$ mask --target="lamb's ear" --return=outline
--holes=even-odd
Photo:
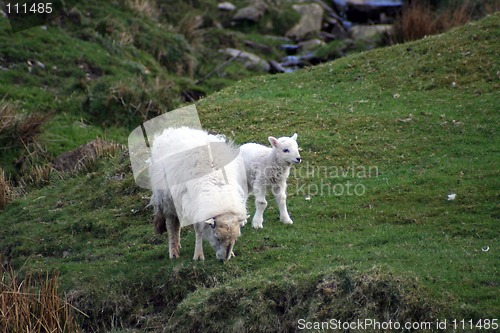
[[[269,136],[268,139],[271,144],[273,147],[277,147],[278,145],[278,139],[274,138],[276,137]]]
[[[297,133],[294,133],[291,137],[291,139],[295,140],[296,142],[297,138]]]

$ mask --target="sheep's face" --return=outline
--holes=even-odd
[[[268,138],[277,157],[281,160],[287,163],[292,164],[296,164],[301,162],[301,159],[297,142],[297,132],[293,136],[289,137],[282,137],[278,139],[271,137]]]
[[[207,239],[214,249],[215,250],[217,259],[222,260],[229,260],[233,254],[233,248],[236,241],[240,234],[240,223],[247,218],[245,217],[239,217],[234,214],[228,213],[218,216],[205,222],[207,225],[205,229],[209,233],[205,233]]]

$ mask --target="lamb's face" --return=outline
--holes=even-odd
[[[208,230],[207,239],[215,250],[217,259],[222,260],[229,260],[233,254],[233,248],[236,241],[240,234],[240,219],[234,214],[227,213],[218,216],[211,220],[214,220],[207,223],[208,227],[204,230]]]
[[[278,139],[269,136],[269,140],[276,155],[279,159],[284,161],[290,164],[296,164],[301,162],[301,159],[297,142],[297,135],[296,132],[293,136],[289,137],[282,137]]]

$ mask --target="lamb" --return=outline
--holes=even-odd
[[[267,206],[267,202],[265,198],[267,190],[271,190],[274,195],[279,207],[280,219],[284,224],[292,224],[293,222],[289,215],[286,204],[286,181],[289,175],[292,164],[296,164],[301,162],[301,158],[298,149],[296,133],[289,137],[282,137],[278,139],[271,136],[268,139],[271,144],[271,148],[255,143],[249,143],[245,144],[240,147],[243,157],[247,174],[249,189],[255,196],[255,203],[256,211],[252,221],[252,226],[257,229],[263,228],[263,215],[264,211]]]
[[[196,241],[193,260],[204,260],[202,240],[208,240],[214,249],[219,260],[229,260],[233,255],[233,247],[240,234],[240,226],[247,218],[246,202],[247,192],[247,184],[244,163],[237,147],[220,136],[212,135],[204,131],[185,127],[165,129],[162,134],[154,139],[151,154],[149,172],[153,194],[151,200],[155,213],[154,221],[155,229],[159,234],[168,231],[169,245],[169,255],[171,259],[179,257],[180,251],[180,227],[194,223]]]

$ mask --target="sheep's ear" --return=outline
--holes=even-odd
[[[243,221],[247,222],[245,221],[252,215],[237,215],[236,217],[239,222],[243,222]]]
[[[204,221],[204,222],[209,225],[213,228],[215,228],[215,218],[211,218]]]
[[[239,215],[238,214],[237,219],[241,227],[245,225],[247,223],[247,219],[252,215]]]
[[[295,133],[291,136],[291,140],[292,139],[296,141],[297,139],[297,135],[298,137],[297,133]]]
[[[278,139],[277,139],[274,137],[271,136],[269,137],[268,138],[269,141],[273,147],[277,147],[278,145]]]

